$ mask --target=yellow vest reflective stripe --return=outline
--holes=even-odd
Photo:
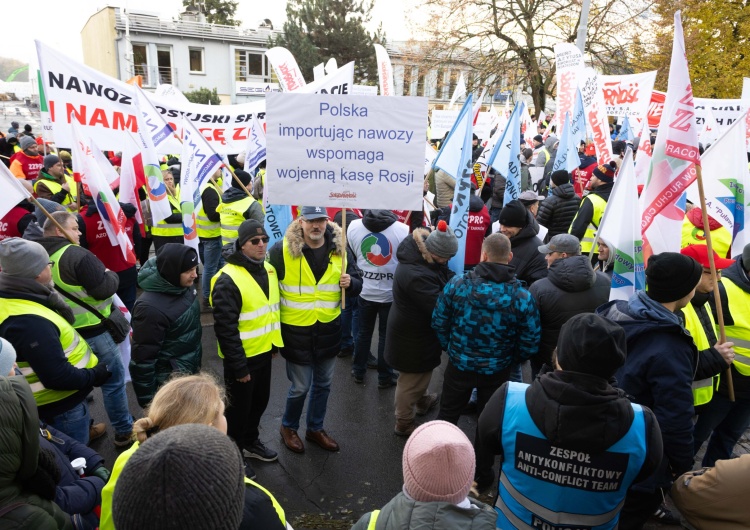
[[[690,333],[699,351],[703,351],[709,349],[712,345],[710,344],[706,333],[696,311],[690,302],[682,311],[685,317],[685,327]],[[719,376],[717,376],[691,382],[694,399],[694,407],[708,403],[712,398],[714,389],[718,387]],[[707,307],[707,311],[712,327],[716,328],[710,308]]]
[[[280,328],[280,299],[277,274],[273,266],[268,263],[263,263],[268,275],[269,295],[267,300],[263,291],[248,271],[241,266],[230,264],[225,265],[211,280],[211,289],[210,302],[213,303],[212,296],[215,283],[221,274],[226,274],[231,277],[242,296],[242,304],[239,315],[238,330],[246,357],[250,357],[268,352],[274,345],[279,347],[283,346]],[[224,358],[220,346],[218,351],[219,357]]]
[[[55,181],[40,177],[34,183],[33,188],[34,192],[38,194],[37,185],[42,182],[49,190],[53,195],[59,193],[62,189],[62,185]],[[69,205],[73,202],[69,193],[65,198],[61,204],[65,206],[65,205]],[[70,189],[74,189],[72,186]]]
[[[369,523],[367,529],[368,530],[375,530],[380,510],[375,510],[371,512]]]
[[[731,279],[722,278],[722,283],[725,288],[728,300],[728,304],[730,312],[734,321],[734,325],[725,327],[728,342],[734,342],[734,350],[736,355],[733,363],[736,370],[741,374],[745,376],[750,376],[750,293],[747,293],[733,283]]]
[[[66,284],[61,278],[58,264],[66,250],[73,245],[69,244],[61,248],[50,256],[50,261],[53,261],[52,270],[52,279],[57,287],[72,295],[98,310],[105,318],[110,315],[113,296],[103,300],[97,300],[88,295],[82,286]],[[101,323],[101,319],[96,315],[87,309],[64,297],[66,303],[72,310],[75,316],[75,321],[73,325],[76,328],[80,328],[97,325]]]
[[[238,228],[245,219],[244,214],[255,200],[253,197],[248,196],[240,200],[229,203],[221,203],[217,209],[220,214],[220,232],[222,239],[222,245],[233,243],[238,237]]]
[[[220,223],[218,222],[213,222],[208,218],[204,209],[203,202],[201,202],[201,206],[196,215],[196,225],[199,238],[212,238],[221,236]],[[216,188],[209,180],[207,187],[213,190],[219,197],[219,204],[221,204],[221,190]]]
[[[325,323],[333,321],[340,313],[341,290],[339,283],[342,270],[342,257],[333,253],[330,257],[328,267],[320,281],[316,284],[315,278],[304,256],[293,257],[289,251],[287,238],[283,242],[283,251],[285,271],[285,279],[279,283],[281,294],[281,323],[299,326],[309,326],[318,321]]]
[[[588,254],[591,250],[595,238],[595,234],[598,229],[602,216],[606,207],[607,203],[603,198],[596,194],[593,193],[586,196],[591,201],[594,211],[591,221],[587,227],[583,237],[581,240],[581,250],[582,254]],[[595,250],[595,252],[598,252],[598,244]],[[575,220],[574,218],[571,228]]]
[[[60,335],[60,343],[66,358],[70,364],[79,369],[92,368],[97,365],[98,360],[86,342],[72,326],[61,316],[44,306],[31,301],[16,299],[3,299],[0,305],[0,324],[11,316],[34,315],[47,319],[58,328]],[[76,393],[78,390],[59,390],[47,389],[41,382],[28,362],[19,362],[18,367],[31,387],[37,406],[41,406],[59,401]]]
[[[162,220],[152,227],[152,235],[166,237],[183,236],[184,232],[182,223],[168,223]],[[174,210],[181,211],[179,200],[170,194],[166,194],[173,211]]]
[[[721,257],[727,256],[732,244],[732,235],[724,226],[720,226],[718,229],[710,231],[713,250]],[[695,226],[685,217],[682,225],[681,248],[694,244],[705,245],[706,243],[703,229]]]
[[[250,479],[245,476],[245,483],[253,486],[257,488],[266,494],[270,499],[280,519],[283,526],[286,526],[286,522],[285,513],[282,507],[271,493],[265,488],[259,484]]]

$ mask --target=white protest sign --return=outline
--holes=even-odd
[[[628,75],[600,75],[607,115],[643,119],[647,115],[657,71],[651,71]]]
[[[727,130],[737,119],[743,116],[742,109],[750,107],[750,101],[745,101],[741,99],[721,99],[699,98],[695,97],[694,101],[696,117],[696,125],[702,130],[707,113],[707,109],[711,110],[720,134]]]
[[[423,97],[401,97],[375,98],[367,96],[344,96],[329,94],[298,94],[274,93],[267,96],[266,132],[268,164],[266,176],[269,194],[268,201],[273,204],[317,205],[331,207],[420,210],[422,206],[423,175],[425,159],[424,141],[427,121],[427,99]]]
[[[352,88],[352,95],[357,95],[378,96],[378,86],[363,85],[359,85],[355,84]]]
[[[529,166],[528,168],[530,175],[531,186],[531,190],[538,194],[542,192],[544,175],[544,167]]]
[[[431,133],[432,139],[442,139],[446,132],[450,131],[458,116],[460,109],[453,110],[433,110],[431,121]],[[480,112],[473,128],[475,134],[484,141],[489,140],[493,124],[493,121],[497,121],[497,116],[490,112]]]
[[[557,94],[557,104],[556,115],[564,117],[567,112],[573,115],[576,92],[579,82],[579,77],[582,75],[585,64],[581,51],[574,44],[565,42],[554,45],[556,72]],[[544,109],[537,109],[540,111]]]

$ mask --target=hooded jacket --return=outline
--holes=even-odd
[[[16,506],[0,517],[0,527],[6,530],[74,530],[70,516],[62,511],[51,499],[45,499],[31,492],[23,483],[32,479],[37,470],[39,454],[39,421],[36,410],[36,406],[31,389],[22,376],[0,378],[0,510]]]
[[[494,509],[474,499],[469,499],[472,504],[471,508],[462,508],[454,504],[443,502],[423,502],[412,500],[402,492],[397,495],[383,507],[378,515],[375,530],[408,530],[414,528],[422,530],[494,530],[497,516]],[[368,530],[372,512],[364,514],[351,530]]]
[[[641,486],[644,490],[653,491],[656,486],[669,486],[672,475],[679,475],[691,469],[694,455],[692,418],[694,413],[692,386],[697,364],[698,352],[692,338],[680,322],[679,317],[648,297],[644,291],[638,291],[627,301],[612,301],[597,309],[596,313],[621,325],[626,333],[628,353],[625,363],[615,375],[620,387],[638,404],[649,407],[655,414],[661,429],[664,451],[664,457],[658,473]]]
[[[539,226],[531,213],[527,211],[527,225],[521,229],[521,231],[510,239],[513,256],[509,264],[515,268],[516,276],[519,280],[526,282],[527,285],[532,285],[534,282],[547,276],[547,264],[544,256],[537,250],[542,244],[537,235],[539,231]]]
[[[513,267],[500,263],[480,262],[473,271],[454,277],[448,282],[438,300],[432,318],[432,323],[442,347],[448,354],[451,363],[460,370],[489,375],[497,373],[513,364],[527,359],[537,352],[541,330],[538,311],[533,297],[515,277]]]
[[[527,408],[535,425],[554,446],[594,454],[603,452],[623,437],[630,428],[634,418],[632,405],[622,390],[612,387],[605,379],[589,374],[557,370],[542,373],[527,387],[525,398]],[[506,382],[489,400],[478,420],[478,435],[485,447],[493,453],[503,456],[502,432],[508,385]],[[652,474],[662,460],[662,444],[660,426],[652,412],[644,405],[643,412],[645,421],[647,450],[645,462],[634,482],[643,481]]]
[[[469,197],[468,230],[466,239],[465,258],[465,269],[475,266],[480,261],[481,255],[481,249],[484,239],[492,233],[492,224],[488,210],[484,203],[480,197],[471,193]],[[445,220],[449,225],[451,216],[452,204],[452,200],[449,205],[441,209],[437,220]]]
[[[561,327],[572,317],[581,313],[591,312],[609,300],[610,280],[605,274],[593,270],[587,256],[578,255],[556,260],[549,267],[547,277],[536,282],[529,289],[539,308],[542,331],[537,360],[539,364],[546,363],[552,366],[552,353],[556,346]]]
[[[150,403],[159,387],[175,372],[194,374],[201,369],[202,348],[201,344],[202,330],[200,318],[200,304],[195,286],[178,287],[164,278],[157,268],[156,257],[151,257],[138,273],[138,284],[144,291],[135,304],[132,320],[132,352],[130,371],[134,390],[139,403],[143,407]],[[170,245],[162,248],[160,252],[174,254],[168,257],[168,263],[181,264],[185,253],[192,249],[181,245],[174,247]]]
[[[588,195],[581,200],[579,209],[570,227],[570,233],[582,240],[586,231],[594,216],[594,207]],[[590,195],[596,195],[600,197],[607,203],[614,185],[613,183],[605,183],[600,185],[592,191]]]
[[[316,360],[328,359],[336,356],[340,352],[341,334],[341,320],[340,316],[327,323],[317,321],[311,326],[295,326],[281,322],[281,328],[284,345],[280,350],[283,357],[288,361],[304,365],[311,364]],[[305,243],[301,222],[297,220],[289,225],[285,234],[290,253],[295,257],[304,257],[317,281],[321,279],[328,267],[328,260],[315,261],[316,252]],[[329,258],[334,255],[340,256],[344,250],[342,246],[341,227],[328,221],[324,236],[323,253]],[[347,249],[346,272],[351,278],[350,285],[345,292],[347,298],[359,295],[362,288],[361,274],[356,265],[356,259]],[[283,241],[278,241],[269,252],[269,262],[275,267],[279,283],[284,280],[286,271],[283,248]]]
[[[224,360],[225,377],[229,379],[240,379],[250,374],[251,365],[261,364],[269,361],[270,357],[264,354],[260,356],[246,357],[239,331],[238,326],[242,305],[242,293],[229,274],[219,274],[211,291],[212,306],[214,311],[214,329]],[[244,268],[259,286],[267,298],[269,294],[269,278],[263,263],[254,263],[243,254],[236,239],[232,244],[225,245],[222,250],[222,255],[227,263]],[[272,347],[268,353],[275,352],[276,348]]]
[[[265,220],[265,215],[261,203],[256,200],[253,200],[248,208],[243,215],[245,219],[253,219],[263,224]],[[221,204],[227,204],[239,201],[244,199],[249,196],[244,192],[246,191],[233,187],[231,187],[225,191],[221,198]]]
[[[578,210],[580,202],[580,198],[575,192],[573,185],[570,182],[551,188],[548,195],[540,204],[537,216],[538,223],[546,227],[548,231],[544,239],[545,244],[555,235],[567,232]]]
[[[385,351],[386,362],[395,369],[409,373],[421,373],[430,371],[440,365],[442,350],[441,344],[432,326],[432,317],[438,298],[446,284],[455,275],[446,265],[435,263],[424,243],[430,232],[424,229],[417,229],[402,242],[397,250],[397,255],[399,262],[394,275],[393,292],[393,301],[388,318]]]

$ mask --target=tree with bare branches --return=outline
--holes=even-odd
[[[489,86],[495,89],[514,90],[519,87],[529,92],[537,111],[544,109],[547,97],[555,95],[555,70],[553,46],[559,42],[575,42],[581,10],[581,0],[422,0],[419,9],[428,11],[430,21],[423,29],[427,34],[430,53],[424,57],[423,64],[429,68],[443,64],[447,60],[474,72],[474,78],[466,83],[474,87]],[[653,0],[592,0],[586,42],[586,60],[599,71],[608,74],[633,72],[627,54],[630,41],[648,23],[649,13]]]

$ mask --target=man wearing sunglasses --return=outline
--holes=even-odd
[[[271,380],[272,358],[283,343],[281,338],[279,285],[275,268],[265,260],[269,238],[262,224],[255,219],[242,221],[238,229],[238,238],[230,245],[224,245],[223,254],[226,264],[211,280],[210,302],[214,309],[214,328],[219,346],[219,356],[223,358],[225,384],[229,403],[225,413],[227,421],[227,434],[234,439],[245,457],[269,462],[277,460],[277,453],[263,444],[259,438],[259,422],[269,402]],[[255,475],[250,466],[246,465],[246,475],[252,479]]]

